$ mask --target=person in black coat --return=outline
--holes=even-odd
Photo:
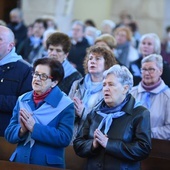
[[[28,91],[32,90],[31,82],[32,80],[32,67],[22,59],[22,57],[15,52],[14,42],[15,40],[13,32],[8,28],[3,26],[0,26],[0,40],[1,38],[0,45],[0,104],[0,136],[4,136],[4,132],[12,116],[12,112],[17,100],[19,96]]]
[[[150,117],[150,113],[145,107],[141,106],[129,92],[133,85],[133,78],[129,70],[125,66],[115,65],[110,68],[111,69],[105,71],[104,74],[103,89],[104,99],[96,105],[94,109],[89,113],[85,122],[83,126],[79,132],[76,138],[73,142],[74,149],[77,155],[81,157],[87,158],[87,163],[85,169],[89,170],[93,169],[97,170],[101,169],[110,170],[126,169],[135,170],[141,170],[140,161],[146,158],[149,154],[151,150],[151,140]]]
[[[24,40],[27,38],[27,28],[25,24],[24,25],[23,16],[21,9],[17,8],[15,8],[11,10],[10,13],[10,22],[7,26],[12,30],[15,36],[15,47],[18,48],[23,41]]]
[[[30,63],[33,64],[33,61],[38,58],[39,58],[39,53],[42,47],[43,34],[45,31],[47,27],[47,25],[44,19],[39,18],[34,21],[32,31],[33,31],[33,35],[24,40],[18,48],[17,50],[18,54],[22,55],[23,59],[24,59]]]
[[[85,26],[83,22],[79,21],[75,21],[72,25],[71,36],[71,43],[72,43],[70,51],[68,57],[68,59],[79,72],[84,76],[85,74],[83,67],[83,63],[86,53],[86,49],[90,46],[87,39],[84,36]]]
[[[160,54],[161,50],[161,43],[159,37],[154,33],[147,33],[149,34],[145,34],[141,37],[139,45],[140,58],[135,61],[132,62],[131,61],[129,70],[130,70],[133,76],[134,80],[134,86],[138,85],[141,80],[141,70],[140,72],[141,66],[141,62],[143,58],[151,54]],[[170,88],[170,78],[167,76],[170,72],[170,65],[165,61],[163,61],[163,73],[161,77],[164,81],[166,85],[167,84]]]

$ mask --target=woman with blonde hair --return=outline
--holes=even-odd
[[[116,28],[114,32],[114,36],[117,42],[117,45],[115,50],[114,51],[116,57],[120,64],[124,65],[129,68],[130,62],[137,60],[139,57],[137,50],[132,46],[132,42],[131,41],[132,37],[132,33],[129,28],[125,26],[121,26],[121,27]]]

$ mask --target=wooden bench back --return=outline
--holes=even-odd
[[[153,139],[152,142],[152,150],[148,158],[144,160],[141,162],[142,170],[170,170],[170,141],[161,140],[155,139]],[[72,146],[68,146],[66,149],[66,168],[72,170],[82,170],[86,162],[86,159],[81,158],[76,155]],[[16,146],[16,145],[8,143],[3,137],[0,137],[0,160],[3,160],[8,161],[10,157]],[[1,168],[1,164],[0,162],[0,166]]]
[[[10,143],[6,141],[4,137],[0,137],[0,160],[9,160],[10,157],[14,150],[15,150],[16,146],[15,144],[10,144]]]
[[[142,161],[142,170],[170,170],[170,141],[166,140],[153,139],[152,142],[152,150],[148,158]]]

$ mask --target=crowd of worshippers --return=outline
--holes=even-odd
[[[141,35],[136,22],[128,15],[117,24],[110,20],[104,20],[101,25],[101,29],[97,29],[94,21],[89,19],[84,22],[79,20],[74,20],[71,25],[69,33],[65,33],[58,29],[55,20],[51,18],[38,18],[31,25],[25,26],[21,10],[17,8],[10,11],[10,23],[0,22],[0,136],[5,137],[8,142],[18,144],[9,161],[55,167],[61,168],[65,168],[65,162],[64,149],[69,145],[73,145],[75,151],[78,156],[87,158],[86,169],[96,168],[96,166],[114,170],[124,168],[135,169],[140,169],[140,161],[146,158],[150,153],[152,146],[151,138],[155,139],[170,140],[170,79],[168,76],[170,72],[170,27],[167,27],[167,35],[166,40],[162,42],[156,33],[151,32]]]

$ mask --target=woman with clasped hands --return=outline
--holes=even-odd
[[[86,169],[91,170],[91,169],[118,170],[122,169],[139,170],[140,168],[140,160],[144,159],[148,156],[151,149],[150,115],[148,110],[142,106],[137,102],[135,100],[129,92],[133,85],[133,78],[131,74],[125,66],[115,65],[110,68],[111,69],[105,71],[104,74],[103,89],[104,99],[97,105],[95,107],[88,116],[83,126],[73,144],[76,154],[82,157],[86,157],[87,159]]]
[[[13,116],[5,132],[5,138],[11,143],[16,143],[18,144],[15,150],[10,159],[10,161],[30,164],[34,164],[61,168],[65,168],[64,152],[64,148],[70,143],[72,136],[73,132],[74,118],[74,106],[72,102],[56,85],[62,80],[64,75],[64,71],[61,63],[54,59],[48,58],[42,58],[37,60],[36,60],[33,66],[34,71],[32,83],[33,91],[23,94],[25,95],[20,96],[13,111]]]
[[[76,119],[75,120],[74,128],[73,137],[72,141],[74,140],[82,126],[88,114],[98,102],[102,99],[103,99],[102,87],[103,77],[103,72],[115,64],[116,64],[116,60],[111,50],[106,47],[102,46],[99,46],[95,45],[97,46],[92,46],[87,50],[87,54],[84,61],[84,69],[86,74],[85,77],[75,81],[74,82],[69,93],[69,96],[74,102]],[[72,146],[72,142],[70,143]]]

